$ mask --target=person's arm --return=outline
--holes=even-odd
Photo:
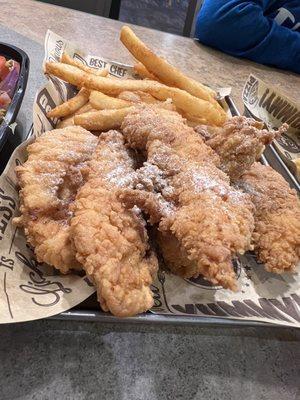
[[[273,20],[264,16],[264,6],[268,0],[254,0],[250,1],[242,0],[205,0],[198,16],[195,36],[203,43],[217,48],[232,55],[244,57],[263,64],[270,64],[282,68],[291,70],[300,74],[300,33],[279,25]]]

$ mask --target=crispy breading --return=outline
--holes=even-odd
[[[190,127],[186,126],[186,121],[181,115],[176,112],[170,111],[147,105],[148,106],[136,106],[125,119],[121,127],[122,130],[130,147],[139,150],[146,150],[147,144],[157,139],[170,146],[179,156],[192,161],[209,162],[219,166],[219,156],[208,146],[204,145],[202,138]]]
[[[116,194],[119,188],[132,186],[135,180],[134,161],[125,147],[122,134],[116,131],[110,131],[101,135],[96,150],[92,159],[89,163],[89,176],[86,182],[77,195],[75,203],[75,215],[71,223],[71,230],[76,250],[76,257],[96,286],[100,303],[103,309],[121,317],[130,316],[146,311],[153,306],[153,299],[150,287],[152,278],[158,267],[157,258],[149,247],[145,223],[138,209],[128,210],[121,203]]]
[[[278,131],[262,129],[264,124],[251,118],[247,118],[243,116],[236,116],[227,120],[222,127],[216,127],[204,125],[200,125],[194,128],[196,132],[200,134],[205,141],[207,145],[211,147],[219,156],[221,160],[221,168],[225,173],[229,175],[232,181],[236,180],[246,171],[250,168],[252,164],[260,158],[264,150],[266,145],[272,142],[274,138],[279,136],[286,131],[288,125],[284,124]]]
[[[27,147],[28,159],[23,166],[17,166],[16,171],[21,188],[20,193],[20,206],[21,216],[14,219],[15,223],[24,228],[27,240],[33,247],[38,261],[47,263],[54,266],[62,272],[67,273],[70,269],[81,268],[75,257],[74,250],[69,235],[69,223],[72,216],[71,205],[75,198],[78,189],[84,182],[84,172],[88,161],[97,143],[97,138],[83,128],[77,127],[68,127],[68,128],[53,130],[45,133],[36,139],[34,143]]]
[[[250,195],[255,207],[255,228],[253,236],[256,254],[259,260],[265,264],[266,270],[271,272],[280,273],[287,271],[293,271],[299,261],[300,253],[300,202],[298,197],[296,191],[291,189],[283,177],[270,167],[255,163],[250,170],[245,173],[238,182],[238,186]]]
[[[146,149],[148,159],[146,164],[139,172],[140,183],[136,185],[137,190],[121,190],[119,196],[130,208],[134,203],[150,214],[150,222],[158,221],[159,241],[165,261],[172,271],[185,277],[191,277],[201,274],[213,283],[235,290],[237,286],[231,259],[237,254],[242,254],[251,247],[250,243],[253,225],[252,205],[248,196],[230,186],[228,177],[217,167],[219,158],[203,141],[195,131],[187,126],[182,118],[174,113],[160,112],[149,107],[140,107],[125,118],[122,127],[125,137],[133,148]]]

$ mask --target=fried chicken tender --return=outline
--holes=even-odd
[[[114,315],[122,317],[135,315],[151,308],[153,304],[153,299],[150,287],[153,276],[157,270],[158,266],[156,255],[150,250],[144,221],[138,209],[127,210],[118,199],[116,193],[119,188],[132,186],[135,178],[134,161],[125,147],[122,134],[117,131],[110,131],[101,135],[93,158],[89,163],[89,174],[88,179],[77,195],[75,203],[75,214],[71,223],[71,233],[76,249],[76,257],[96,286],[100,304],[105,311],[109,310]]]
[[[173,151],[181,157],[191,161],[208,162],[213,163],[218,166],[220,163],[219,156],[210,147],[205,145],[201,137],[191,128],[186,125],[186,120],[179,114],[173,111],[169,111],[152,106],[136,106],[132,112],[125,118],[121,128],[130,147],[134,149],[144,151],[149,143],[157,139],[166,144],[171,146]]]
[[[158,239],[165,262],[174,273],[184,277],[192,277],[201,274],[211,282],[233,290],[237,289],[237,283],[231,260],[237,254],[242,254],[251,247],[250,242],[254,224],[252,212],[253,207],[248,196],[230,186],[228,177],[216,167],[218,157],[193,130],[186,125],[181,117],[159,112],[150,108],[144,107],[127,116],[122,124],[123,133],[131,146],[138,149],[146,148],[148,160],[139,172],[140,183],[135,186],[137,190],[127,189],[120,191],[119,196],[128,207],[136,205],[149,214],[151,223],[158,222]]]
[[[255,251],[259,260],[265,264],[265,269],[270,272],[281,273],[288,271],[293,271],[299,261],[300,253],[300,202],[298,197],[296,191],[291,189],[283,177],[270,167],[255,163],[250,170],[245,173],[237,184],[241,188],[250,195],[255,207],[255,228],[253,236]]]
[[[200,134],[205,141],[207,145],[211,147],[220,157],[221,161],[221,169],[230,176],[231,181],[235,181],[245,172],[250,168],[252,164],[260,158],[264,150],[266,145],[271,143],[275,137],[278,137],[287,130],[287,124],[282,125],[278,131],[262,129],[263,124],[251,118],[247,118],[243,116],[236,116],[227,120],[222,127],[217,127],[202,125],[195,127],[195,131]]]
[[[70,220],[72,216],[71,205],[75,198],[78,188],[83,185],[86,164],[97,144],[97,138],[83,128],[77,127],[68,127],[68,128],[49,131],[37,138],[34,143],[27,147],[28,158],[23,166],[17,166],[16,171],[20,186],[20,206],[21,216],[13,219],[17,225],[24,228],[27,241],[34,247],[34,251],[39,262],[45,262],[52,265],[63,273],[67,273],[71,269],[82,269],[75,257],[75,253],[69,236]]]

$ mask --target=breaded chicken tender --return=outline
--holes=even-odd
[[[270,167],[255,163],[250,170],[245,173],[237,184],[241,188],[250,195],[255,207],[255,228],[253,236],[255,251],[259,260],[264,263],[267,271],[271,272],[280,273],[288,271],[293,271],[299,261],[300,253],[300,202],[298,197],[296,191],[291,189],[283,177]]]
[[[260,158],[264,150],[266,145],[271,143],[275,137],[278,137],[287,130],[287,124],[282,125],[278,131],[262,129],[263,125],[262,123],[251,118],[247,118],[243,116],[236,116],[227,120],[222,127],[216,127],[204,125],[200,125],[194,128],[196,132],[200,134],[205,141],[207,145],[211,147],[219,156],[221,160],[221,169],[230,176],[231,181],[235,181],[245,172],[250,168],[252,164]]]
[[[139,173],[139,182],[136,186],[136,190],[124,189],[120,191],[119,196],[128,207],[136,205],[149,214],[151,223],[158,223],[158,240],[166,263],[174,273],[184,277],[192,277],[201,274],[211,282],[233,290],[237,289],[236,277],[232,265],[232,258],[251,248],[251,237],[254,225],[252,211],[253,206],[248,196],[230,186],[229,177],[217,168],[219,158],[203,141],[195,131],[187,126],[182,118],[174,113],[162,113],[149,107],[141,107],[128,115],[123,122],[122,129],[126,139],[132,147],[141,150],[146,149],[147,161]]]
[[[130,147],[137,150],[145,151],[148,144],[155,140],[160,140],[164,143],[171,146],[173,151],[179,156],[191,161],[208,162],[213,163],[218,166],[220,162],[219,156],[210,147],[205,145],[202,138],[191,128],[186,125],[186,120],[179,114],[173,111],[169,111],[152,106],[136,106],[130,114],[126,116],[121,128]]]
[[[67,273],[71,269],[80,269],[81,267],[76,260],[69,233],[72,214],[71,207],[78,190],[84,183],[84,174],[86,163],[90,158],[97,144],[97,138],[83,128],[77,127],[68,127],[68,128],[53,130],[45,133],[39,137],[27,148],[28,158],[23,166],[17,166],[16,171],[20,186],[20,208],[21,216],[14,219],[15,223],[24,229],[27,240],[33,247],[38,261],[52,265],[63,273]]]
[[[71,223],[71,232],[75,247],[77,260],[82,264],[85,271],[97,288],[98,298],[102,308],[119,317],[131,316],[145,311],[152,307],[153,299],[150,287],[154,275],[158,267],[157,258],[149,247],[145,223],[138,209],[127,210],[116,196],[117,189],[132,187],[135,179],[134,162],[129,152],[125,147],[122,134],[116,131],[110,131],[101,135],[96,150],[92,159],[89,163],[88,179],[77,195],[74,208],[75,214]]]

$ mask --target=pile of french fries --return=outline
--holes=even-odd
[[[133,68],[141,79],[117,79],[109,77],[107,69],[97,70],[90,68],[75,60],[66,54],[62,55],[61,62],[48,62],[44,65],[46,73],[57,77],[76,86],[79,90],[76,96],[48,112],[48,117],[61,119],[57,127],[64,127],[72,125],[79,125],[88,130],[101,132],[120,127],[124,118],[137,103],[145,103],[154,105],[179,112],[187,121],[189,125],[205,124],[219,126],[223,124],[228,116],[216,100],[216,93],[209,88],[183,74],[182,72],[154,53],[139,39],[129,27],[125,26],[121,29],[120,39],[137,61]]]

